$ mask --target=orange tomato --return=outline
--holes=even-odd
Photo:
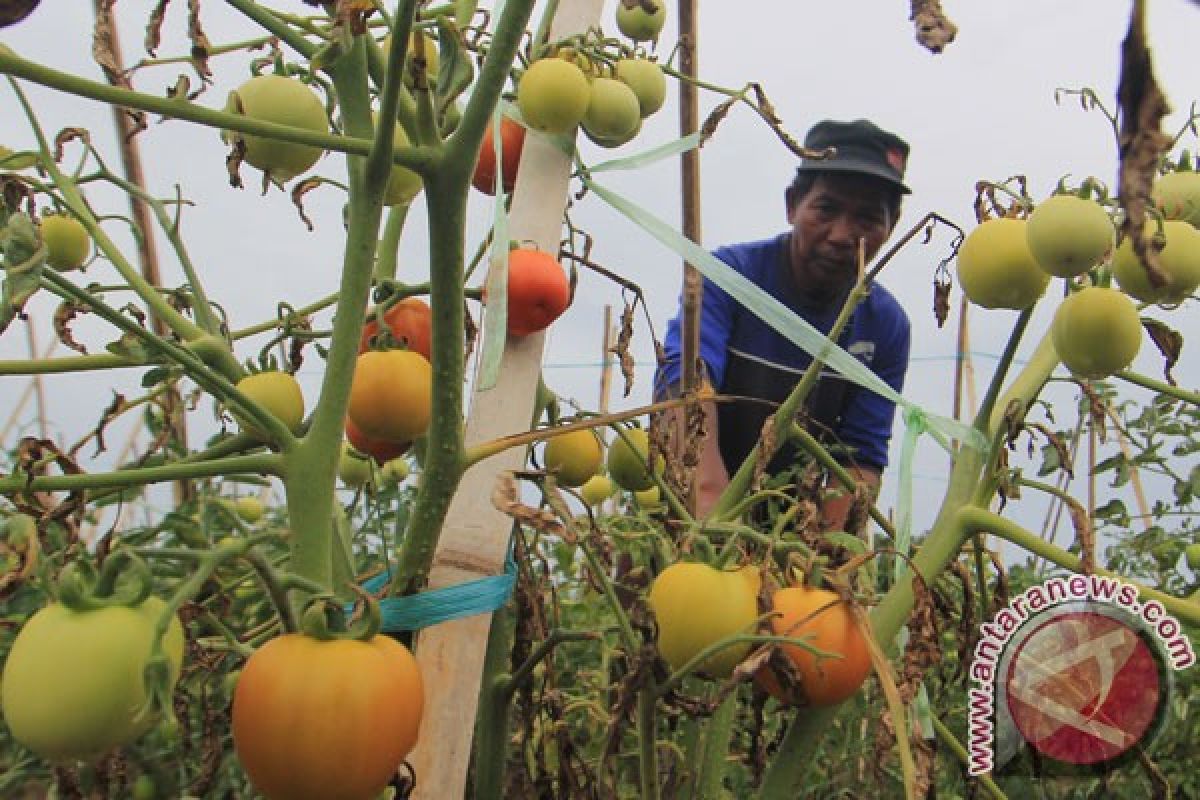
[[[531,249],[514,249],[509,254],[508,277],[508,306],[507,329],[511,335],[528,335],[545,329],[565,311],[571,302],[570,286],[565,272],[557,260],[547,252]]]
[[[232,705],[232,731],[236,752],[253,785],[268,798],[368,800],[378,796],[416,742],[423,709],[423,683],[414,657],[402,644],[382,634],[365,641],[347,640],[323,641],[300,634],[286,634],[267,642],[248,659],[238,678]]]
[[[367,351],[359,355],[351,385],[348,409],[349,420],[367,437],[393,442],[411,441],[427,431],[431,417],[432,370],[429,361],[419,353],[409,350]]]
[[[431,335],[432,313],[428,304],[416,297],[407,297],[395,304],[384,313],[383,317],[395,341],[431,360]],[[359,354],[369,349],[371,340],[380,330],[373,311],[369,311],[360,341]]]
[[[511,192],[515,185],[517,172],[525,138],[525,128],[510,118],[502,115],[500,129],[502,156],[502,178],[505,192]],[[485,130],[477,162],[472,177],[472,185],[485,194],[494,195],[496,183],[496,163],[493,125],[490,121]]]
[[[777,614],[770,619],[773,634],[797,638],[806,638],[810,645],[834,656],[820,659],[802,647],[786,644],[781,646],[800,677],[799,697],[790,696],[769,666],[764,666],[756,675],[759,684],[782,703],[824,706],[839,703],[857,692],[872,669],[865,637],[856,624],[849,608],[832,591],[804,586],[779,589],[772,597],[772,609]]]

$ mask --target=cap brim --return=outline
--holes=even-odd
[[[854,159],[844,158],[839,160],[804,161],[799,167],[799,171],[824,172],[843,172],[867,175],[878,178],[896,187],[904,194],[910,194],[911,190],[893,173],[880,168],[877,163],[861,161]]]

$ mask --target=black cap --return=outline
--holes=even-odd
[[[819,151],[833,147],[835,154],[825,159],[803,159],[797,171],[833,171],[852,172],[876,176],[896,185],[905,195],[912,191],[902,183],[910,146],[902,139],[863,118],[849,122],[825,120],[813,126],[807,134],[804,144],[806,148]]]

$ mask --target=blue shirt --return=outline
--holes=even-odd
[[[720,393],[748,395],[778,402],[794,387],[811,361],[810,356],[738,303],[729,295],[705,278],[703,285],[700,354],[713,387]],[[856,310],[840,342],[843,347],[861,360],[897,392],[902,390],[910,352],[910,322],[895,297],[877,282]],[[835,394],[838,413],[831,421],[831,441],[850,448],[852,463],[884,470],[895,411],[895,403],[826,371],[818,386],[825,388],[836,382],[844,384]],[[823,333],[828,333],[840,311],[841,304],[814,307],[795,284],[789,268],[788,233],[770,239],[721,247],[713,254],[772,295]],[[680,313],[669,323],[664,343],[666,361],[656,374],[656,388],[677,386],[681,379]],[[755,441],[727,442],[722,434],[721,447],[728,469],[735,470]],[[725,434],[724,415],[736,413],[735,421],[742,422],[748,409],[733,411],[738,404],[719,404],[719,433]],[[760,413],[763,419],[772,409],[766,408]]]

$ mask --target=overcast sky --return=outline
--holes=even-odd
[[[1112,108],[1129,0],[1015,0],[1005,3],[945,2],[945,10],[959,27],[958,38],[939,56],[916,44],[905,0],[844,0],[828,3],[775,2],[699,4],[699,67],[706,82],[732,87],[759,81],[787,126],[798,139],[818,119],[868,116],[910,141],[909,196],[897,232],[904,231],[927,211],[936,211],[970,229],[975,182],[1025,174],[1034,197],[1045,197],[1064,174],[1077,181],[1089,175],[1115,185],[1115,145],[1107,119],[1071,100],[1055,103],[1055,87],[1092,87]],[[318,230],[308,233],[282,191],[260,196],[248,167],[246,191],[228,188],[224,165],[225,149],[215,131],[167,121],[141,136],[152,191],[168,195],[177,183],[197,205],[185,213],[183,231],[209,290],[237,328],[270,317],[278,300],[300,306],[336,289],[341,255],[341,200],[331,188],[315,193],[308,206]],[[703,245],[773,236],[785,226],[783,196],[795,159],[748,108],[735,108],[702,152]],[[955,320],[938,330],[930,310],[932,269],[945,254],[949,239],[943,232],[929,246],[910,245],[882,276],[911,314],[915,342],[906,395],[925,408],[948,415],[953,391]],[[573,210],[574,222],[595,235],[595,259],[643,286],[660,335],[678,299],[680,259],[591,195]],[[574,305],[548,336],[546,379],[551,388],[589,408],[597,405],[603,306],[622,302],[618,290],[596,276],[583,274]],[[1200,11],[1185,0],[1159,0],[1150,6],[1150,36],[1158,77],[1174,109],[1165,126],[1173,134],[1186,120],[1189,106],[1200,94],[1194,59]],[[90,57],[91,3],[47,1],[27,22],[0,32],[0,40],[31,59],[100,79]],[[87,429],[106,400],[113,378],[89,375],[48,377],[53,430],[71,442]],[[676,225],[679,218],[678,165],[671,160],[635,172],[607,175],[602,182]],[[27,86],[46,129],[87,126],[117,164],[107,108]],[[972,311],[970,332],[981,393],[1016,313]],[[917,458],[917,527],[927,523],[943,490],[947,458],[926,440]],[[679,135],[674,91],[666,107],[647,122],[639,139],[614,152],[581,143],[584,160],[593,163],[667,142]],[[399,265],[401,279],[422,280],[427,273],[423,204],[419,200],[410,216]],[[253,36],[254,27],[221,3],[202,4],[203,21],[214,45]],[[618,409],[648,401],[653,350],[643,325],[637,330],[638,382],[628,399],[621,396],[619,377],[611,406]],[[214,84],[199,101],[219,108],[228,90],[248,76],[244,57],[213,58]],[[7,86],[0,87],[0,143],[17,149],[33,141]],[[141,58],[142,4],[119,3],[126,60]],[[186,23],[185,4],[170,5],[160,55],[179,54]],[[160,93],[185,69],[173,65],[137,73],[135,86]],[[472,252],[490,219],[490,199],[474,193],[468,249]],[[0,377],[0,422],[7,418],[27,381]],[[29,350],[19,324],[0,337],[0,358],[23,357]],[[316,398],[321,362],[312,356],[300,375],[310,404]],[[1194,302],[1164,318],[1186,333],[1196,329]],[[1175,374],[1193,387],[1198,358],[1192,345]],[[1156,377],[1162,369],[1148,340],[1136,367]],[[48,341],[49,302],[32,304],[42,344]],[[317,172],[343,177],[344,160],[335,154],[318,163]],[[113,213],[125,213],[119,199],[95,193],[92,200]],[[138,374],[129,370],[112,389],[135,393]],[[165,281],[177,285],[181,273],[164,250]],[[1030,331],[1041,334],[1053,309],[1047,301]],[[1040,506],[1033,500],[1022,515],[1031,526],[1040,524]],[[889,471],[884,506],[894,505],[895,469]],[[603,24],[613,32],[615,0],[607,0]],[[108,282],[112,269],[99,263],[89,279]],[[708,113],[723,97],[702,93],[702,113]],[[676,35],[672,19],[662,39],[666,51]],[[107,334],[97,327],[88,342],[101,344]],[[299,2],[272,3],[299,12]],[[893,463],[898,456],[899,431],[893,441]]]

